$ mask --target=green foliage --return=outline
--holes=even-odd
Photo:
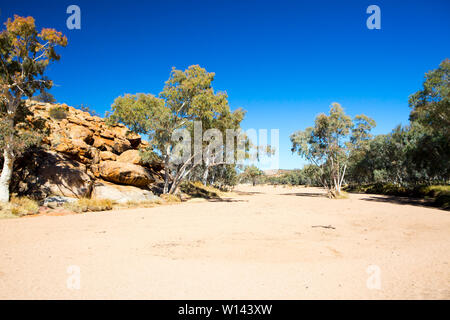
[[[93,116],[100,117],[100,116],[96,111],[92,109],[87,105],[82,104],[76,107],[78,108],[84,112],[90,113],[89,114],[89,115],[95,117]]]
[[[275,176],[267,176],[265,180],[267,183],[277,185],[288,185],[297,186],[301,185],[310,186],[321,186],[320,175],[320,169],[315,165],[305,165],[303,169],[298,169],[290,170],[279,175]]]
[[[39,32],[36,30],[34,18],[30,17],[22,17],[15,15],[13,19],[9,19],[5,23],[7,29],[0,31],[0,144],[3,150],[3,167],[0,179],[0,201],[9,201],[9,186],[13,170],[14,159],[29,146],[35,144],[38,137],[30,131],[30,126],[23,116],[28,112],[27,107],[22,98],[26,97],[31,98],[38,89],[42,93],[52,87],[52,82],[43,75],[49,63],[60,59],[55,50],[55,46],[67,46],[67,38],[60,33],[52,29],[44,28]]]
[[[249,165],[251,166],[246,166],[244,170],[241,174],[240,176],[241,182],[251,182],[254,187],[257,183],[265,181],[264,180],[264,172],[254,165]]]
[[[55,46],[67,46],[67,38],[53,29],[43,28],[40,33],[36,30],[34,17],[22,17],[15,15],[13,20],[9,18],[5,24],[7,28],[0,33],[0,58],[1,62],[0,69],[2,96],[11,104],[17,99],[23,96],[32,97],[36,90],[44,91],[51,88],[52,82],[43,76],[45,69],[51,61],[59,60],[60,56],[55,52]]]
[[[450,122],[448,122],[450,109],[449,100],[449,60],[447,59],[440,64],[439,68],[426,74],[426,78],[422,89],[410,97],[410,105],[413,109],[410,116],[410,125],[402,127],[398,125],[390,134],[380,135],[365,141],[363,147],[353,151],[350,158],[348,181],[352,184],[370,184],[374,183],[411,189],[419,185],[424,185],[444,183],[449,183],[450,179]],[[379,191],[385,193],[384,189]]]
[[[324,114],[320,114],[316,117],[314,127],[307,128],[303,131],[299,131],[291,135],[292,151],[297,153],[311,162],[320,170],[320,180],[323,186],[330,191],[334,189],[335,194],[340,194],[348,164],[352,151],[356,151],[361,152],[364,148],[371,136],[370,131],[375,125],[375,121],[364,115],[359,115],[352,121],[350,117],[344,113],[343,108],[337,103],[333,103],[328,116]]]
[[[176,142],[172,141],[172,134],[178,129],[193,131],[194,121],[201,122],[203,129],[215,127],[224,129],[231,126],[237,126],[242,120],[244,114],[243,110],[230,111],[227,94],[223,92],[215,93],[211,85],[214,78],[214,73],[209,73],[198,65],[194,65],[183,71],[173,68],[170,77],[166,82],[163,91],[157,96],[150,94],[127,95],[116,98],[112,106],[112,112],[108,117],[108,123],[119,122],[125,124],[131,131],[149,136],[150,147],[142,153],[149,152],[148,156],[143,158],[148,162],[153,160],[156,154],[160,156],[164,162],[166,174],[165,178],[164,193],[168,192],[170,176],[173,178],[169,193],[174,193],[182,180],[191,173],[195,166],[189,158],[184,164],[174,164],[170,161]]]
[[[61,120],[66,119],[68,114],[66,109],[62,106],[53,106],[49,111],[49,113],[50,117],[56,120]]]
[[[32,100],[45,103],[56,103],[56,100],[52,94],[47,91],[41,91],[40,95],[34,96],[30,99]]]
[[[425,75],[425,81],[423,84],[423,89],[412,95],[409,100],[409,104],[412,109],[410,119],[413,122],[417,122],[434,131],[444,131],[447,135],[450,135],[450,80],[449,76],[450,72],[450,59],[444,59],[437,69],[431,71]]]

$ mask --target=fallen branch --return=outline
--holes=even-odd
[[[336,229],[336,228],[330,225],[326,226],[327,225],[315,225],[310,227],[315,228],[320,228],[318,227],[323,228],[332,229]]]

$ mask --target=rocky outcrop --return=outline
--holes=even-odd
[[[127,190],[132,194],[133,201],[138,201],[139,196],[146,200],[154,187],[156,190],[163,179],[163,168],[161,163],[144,164],[140,156],[140,150],[147,147],[148,143],[142,140],[140,136],[131,132],[123,124],[109,125],[101,118],[63,104],[54,104],[26,101],[32,114],[29,118],[30,122],[43,124],[47,133],[41,147],[29,151],[16,161],[11,191],[23,195],[27,195],[40,200],[52,196],[77,198],[104,195],[109,195],[116,201],[120,200],[118,195],[125,197]],[[52,108],[57,108],[65,110],[65,118],[58,120],[52,118]],[[120,184],[116,189],[114,184]],[[130,189],[125,190],[126,185]]]

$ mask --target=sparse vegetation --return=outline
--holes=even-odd
[[[107,199],[94,199],[82,198],[74,202],[69,202],[64,204],[64,207],[68,210],[79,213],[94,211],[105,211],[112,210],[114,205],[114,201]]]
[[[114,207],[125,208],[149,208],[154,207],[158,205],[160,205],[164,203],[163,200],[159,199],[155,199],[155,200],[133,201],[129,201],[123,204],[118,204]]]
[[[100,116],[95,110],[91,109],[88,105],[82,104],[76,107],[78,108],[84,112],[86,112],[90,114],[90,115],[94,117],[95,116],[99,117]]]
[[[161,197],[164,201],[168,203],[172,203],[181,202],[181,200],[179,196],[172,194],[162,194]]]
[[[45,103],[56,103],[56,100],[52,94],[47,91],[40,91],[42,92],[38,95],[32,97],[31,100],[32,100]]]
[[[67,113],[66,109],[62,106],[53,106],[49,111],[49,113],[50,117],[56,120],[62,120],[67,118]]]
[[[0,203],[0,218],[10,218],[19,217],[27,215],[32,215],[37,213],[39,209],[39,205],[37,201],[26,197],[20,197],[12,196],[9,203]]]
[[[254,165],[250,165],[250,166],[245,167],[244,171],[241,173],[240,177],[240,181],[246,183],[250,183],[254,186],[259,183],[263,183],[264,181],[264,172]]]

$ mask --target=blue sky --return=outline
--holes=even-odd
[[[14,14],[35,16],[38,27],[53,27],[67,34],[69,45],[59,50],[62,59],[50,67],[47,74],[57,84],[51,91],[58,101],[73,105],[86,104],[101,114],[108,110],[116,97],[125,93],[159,93],[173,66],[181,70],[195,63],[216,74],[214,89],[228,92],[231,108],[243,107],[248,113],[242,127],[260,129],[280,128],[280,168],[301,167],[304,162],[297,156],[291,154],[289,136],[293,132],[311,125],[318,113],[327,112],[332,102],[339,102],[351,116],[363,113],[375,119],[377,124],[374,134],[387,133],[398,124],[408,124],[408,96],[420,88],[425,72],[437,67],[442,60],[450,57],[450,0],[411,1],[396,0],[384,1],[323,1],[265,1],[261,0],[157,1],[81,1],[77,0],[65,1],[1,1],[0,16],[2,22]],[[66,7],[76,3],[81,9],[81,30],[68,30],[66,26]],[[366,26],[366,8],[373,3],[381,8],[381,30],[369,30]]]

